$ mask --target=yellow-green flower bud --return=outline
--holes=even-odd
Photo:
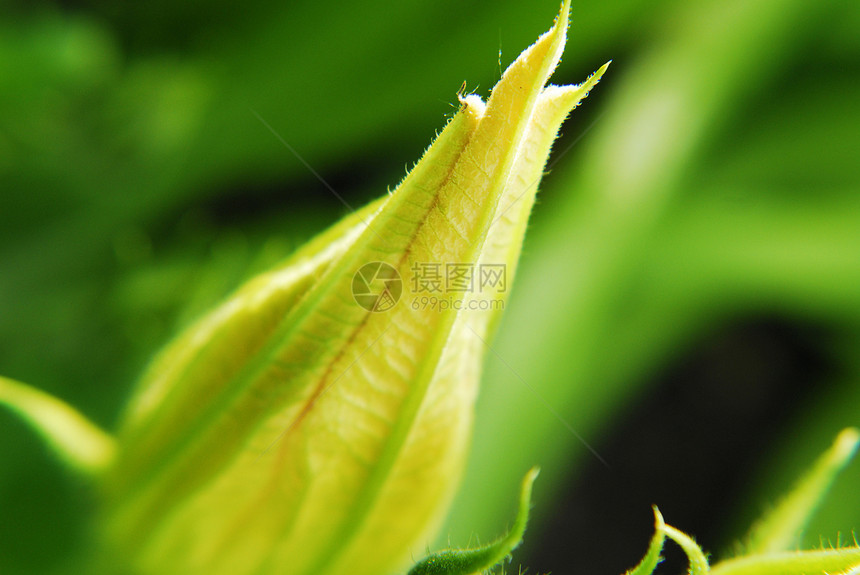
[[[563,119],[597,81],[603,69],[582,86],[543,87],[563,52],[569,3],[565,2],[554,26],[509,67],[485,104],[475,94],[460,98],[460,109],[394,193],[351,215],[300,250],[283,265],[256,278],[172,343],[152,365],[139,387],[117,440],[117,456],[105,475],[107,533],[112,541],[145,574],[224,575],[382,575],[402,566],[412,553],[420,553],[446,510],[461,474],[469,442],[473,408],[485,343],[504,304],[537,186],[552,142]]]

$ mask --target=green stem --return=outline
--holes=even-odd
[[[115,449],[115,439],[96,426],[74,408],[55,397],[25,384],[0,376],[0,405],[5,404],[33,427],[52,449],[59,458],[76,471],[87,476],[95,475],[103,469],[113,460]]]
[[[649,545],[646,555],[638,565],[632,569],[627,571],[625,575],[651,575],[654,571],[661,560],[661,554],[665,539],[666,533],[664,519],[655,505],[653,509],[655,517],[655,533]]]
[[[677,529],[668,525],[663,525],[662,529],[666,536],[671,539],[680,546],[687,556],[689,563],[689,575],[706,575],[710,572],[707,558],[699,545],[689,536]]]

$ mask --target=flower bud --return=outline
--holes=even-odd
[[[447,509],[461,475],[469,442],[474,404],[486,342],[506,299],[535,192],[552,142],[563,119],[597,81],[603,69],[581,86],[542,88],[557,63],[564,44],[569,3],[565,3],[555,25],[509,67],[485,104],[475,95],[461,97],[459,110],[394,193],[351,215],[301,249],[283,265],[256,278],[172,343],[157,359],[142,380],[118,438],[118,454],[105,479],[108,535],[143,573],[197,575],[385,575],[424,547]],[[480,281],[485,270],[494,281],[489,289]],[[450,275],[459,265],[472,275]],[[422,273],[439,272],[432,285]]]

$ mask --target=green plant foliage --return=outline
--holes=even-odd
[[[489,569],[500,563],[521,543],[527,524],[533,483],[539,472],[538,468],[534,468],[527,473],[522,483],[517,516],[507,534],[492,543],[468,549],[447,549],[433,553],[418,562],[409,570],[408,575],[468,575]]]
[[[665,537],[681,546],[689,562],[689,575],[719,574],[724,575],[809,575],[813,573],[824,575],[835,572],[850,573],[860,568],[860,547],[802,551],[787,549],[802,526],[807,523],[818,502],[824,498],[836,475],[853,456],[860,442],[858,430],[851,428],[840,433],[834,444],[813,466],[781,504],[756,524],[748,546],[742,555],[719,562],[711,567],[706,555],[698,544],[687,534],[665,523],[655,507],[656,524],[654,537],[643,561],[626,575],[650,575],[656,568]]]
[[[456,113],[455,89],[464,81],[485,95],[509,60],[543,31],[555,5],[524,1],[315,3],[306,1],[83,3],[0,3],[0,369],[0,395],[18,414],[0,410],[0,572],[7,575],[87,573],[97,495],[70,479],[17,416],[29,418],[73,469],[98,469],[112,448],[100,428],[115,431],[135,380],[157,351],[254,276],[274,268],[348,211],[331,190],[356,209],[402,178],[405,164],[420,156],[442,116]],[[487,350],[464,484],[439,535],[459,547],[474,533],[496,533],[523,469],[539,461],[542,472],[529,532],[538,533],[592,460],[566,424],[602,455],[602,446],[670,369],[706,346],[711,335],[748,318],[773,318],[797,328],[824,365],[802,395],[792,388],[757,404],[763,366],[745,356],[725,362],[748,376],[727,392],[733,404],[752,409],[762,457],[718,460],[744,477],[744,490],[735,501],[712,501],[721,514],[698,516],[719,535],[692,532],[706,549],[717,549],[742,531],[842,427],[860,422],[860,179],[856,152],[860,147],[860,4],[802,0],[578,1],[569,48],[554,77],[563,84],[613,58],[612,85],[569,120],[542,188],[499,335]],[[796,540],[797,518],[763,522],[787,528],[752,538],[809,549],[857,529],[860,475],[854,460]],[[748,564],[747,546],[738,558],[715,562],[711,570],[792,569],[793,554],[773,551]],[[826,549],[809,566],[848,573],[860,570]],[[642,543],[607,537],[631,549]],[[779,408],[780,399],[797,400],[793,408]],[[123,572],[112,564],[103,575]]]
[[[748,546],[743,554],[717,563],[711,567],[705,553],[691,536],[665,523],[659,510],[655,507],[655,532],[644,557],[636,567],[627,571],[624,575],[652,575],[659,564],[664,543],[668,539],[681,547],[689,561],[688,575],[706,575],[710,573],[726,575],[807,575],[815,573],[823,575],[836,572],[850,574],[860,568],[860,548],[856,547],[803,551],[787,551],[798,531],[807,523],[816,506],[825,496],[837,474],[854,455],[860,441],[860,434],[857,429],[849,428],[840,433],[833,445],[815,464],[778,506],[756,524]],[[407,575],[467,575],[484,571],[498,564],[521,542],[527,521],[532,485],[537,472],[534,468],[522,482],[518,515],[511,529],[506,536],[491,544],[469,549],[450,549],[431,554],[417,563]]]

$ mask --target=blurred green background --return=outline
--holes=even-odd
[[[860,3],[842,0],[621,0],[612,2],[575,1],[570,39],[555,83],[577,83],[610,58],[614,63],[600,85],[566,123],[542,187],[502,330],[489,353],[467,478],[441,539],[462,546],[472,536],[493,537],[511,520],[518,478],[534,463],[544,468],[536,487],[536,518],[516,559],[535,571],[620,573],[638,561],[651,534],[650,504],[658,503],[668,522],[695,535],[706,549],[720,553],[846,425],[860,422]],[[450,114],[461,82],[485,97],[505,65],[551,25],[556,1],[222,2],[0,1],[0,372],[56,394],[111,429],[136,377],[159,345],[248,277],[277,261],[348,210],[256,117],[257,113],[350,204],[358,206],[395,186]],[[4,410],[0,415],[0,573],[62,573],[84,543],[94,495],[57,464],[30,431]],[[809,547],[860,527],[860,464],[850,466],[804,540]],[[603,464],[567,428],[573,428],[607,463]]]

